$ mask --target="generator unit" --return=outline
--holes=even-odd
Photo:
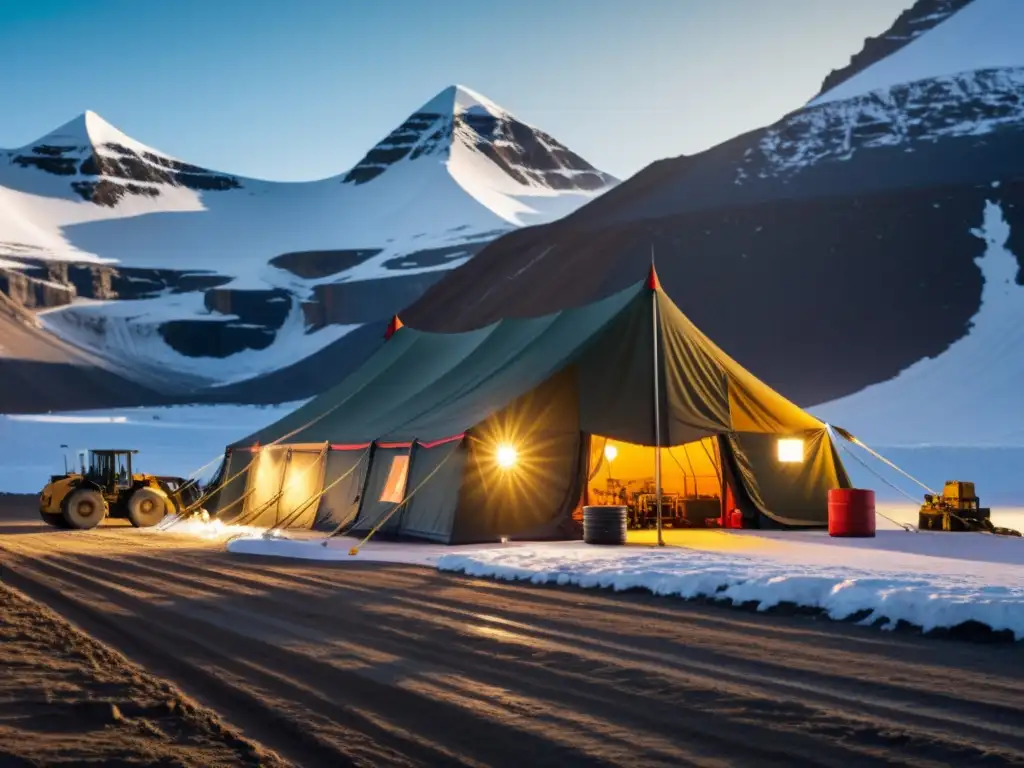
[[[994,526],[990,520],[991,512],[990,508],[980,506],[980,501],[975,492],[975,483],[967,481],[947,481],[944,485],[942,496],[926,494],[919,513],[919,530],[958,532],[976,531],[1020,536],[1020,532]]]

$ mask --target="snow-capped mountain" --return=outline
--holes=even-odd
[[[462,86],[451,86],[422,106],[346,173],[313,182],[284,183],[255,180],[200,168],[139,143],[90,111],[19,150],[0,151],[0,287],[16,304],[34,311],[37,325],[148,384],[177,393],[232,383],[297,364],[354,332],[403,308],[445,272],[461,264],[496,236],[521,226],[549,222],[567,214],[617,183],[547,134],[524,123],[494,103]],[[0,410],[18,407],[0,401]],[[82,407],[55,402],[52,407]]]
[[[1024,356],[1024,306],[1019,289],[1024,283],[1024,45],[1024,3],[1017,0],[918,0],[884,35],[871,39],[848,67],[830,74],[821,93],[777,123],[733,139],[700,154],[659,161],[562,221],[504,236],[429,290],[403,317],[413,326],[438,329],[470,328],[503,316],[536,314],[594,299],[643,278],[653,250],[664,286],[702,329],[763,379],[806,407],[846,398],[821,410],[855,430],[858,420],[879,426],[871,405],[892,418],[885,439],[933,440],[946,424],[996,426],[997,421],[977,416],[996,401],[1007,404]],[[1024,439],[1024,408],[1006,413],[993,440]],[[912,420],[898,421],[906,409],[884,410],[883,401],[917,404]],[[981,433],[949,436],[952,441],[986,442]],[[1002,256],[984,257],[997,233]]]

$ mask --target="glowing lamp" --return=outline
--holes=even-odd
[[[517,460],[517,453],[514,447],[506,444],[498,447],[496,457],[498,465],[503,469],[509,469],[513,467]]]
[[[617,456],[617,448],[613,445],[609,443],[605,445],[604,453],[606,460],[610,462],[614,461]]]
[[[783,463],[802,463],[804,460],[804,440],[796,438],[787,438],[783,439],[779,439],[777,445],[777,456],[779,461]]]

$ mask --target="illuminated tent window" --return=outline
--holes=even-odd
[[[409,455],[400,455],[393,458],[385,484],[379,499],[380,502],[397,504],[403,501],[408,477]]]
[[[779,461],[783,463],[802,463],[804,460],[804,440],[796,438],[785,438],[778,440],[777,447],[777,456]]]
[[[671,527],[706,527],[706,520],[720,517],[722,485],[720,460],[716,438],[706,438],[691,443],[661,448],[663,521]],[[627,506],[632,524],[639,525],[649,524],[656,514],[655,461],[655,448],[605,438],[594,434],[592,438],[588,476],[588,503]]]

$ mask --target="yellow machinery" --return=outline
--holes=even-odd
[[[88,529],[96,527],[105,517],[127,518],[135,528],[156,525],[165,515],[181,511],[198,497],[198,486],[181,478],[132,473],[132,457],[138,451],[119,449],[79,451],[79,467],[62,475],[53,475],[40,494],[40,513],[44,522],[59,528]]]
[[[966,481],[947,481],[944,486],[942,495],[937,497],[931,494],[926,494],[919,515],[919,530],[963,532],[973,531],[1020,536],[1019,532],[1009,529],[994,526],[990,519],[990,508],[980,507],[980,500],[975,493],[975,483]]]

